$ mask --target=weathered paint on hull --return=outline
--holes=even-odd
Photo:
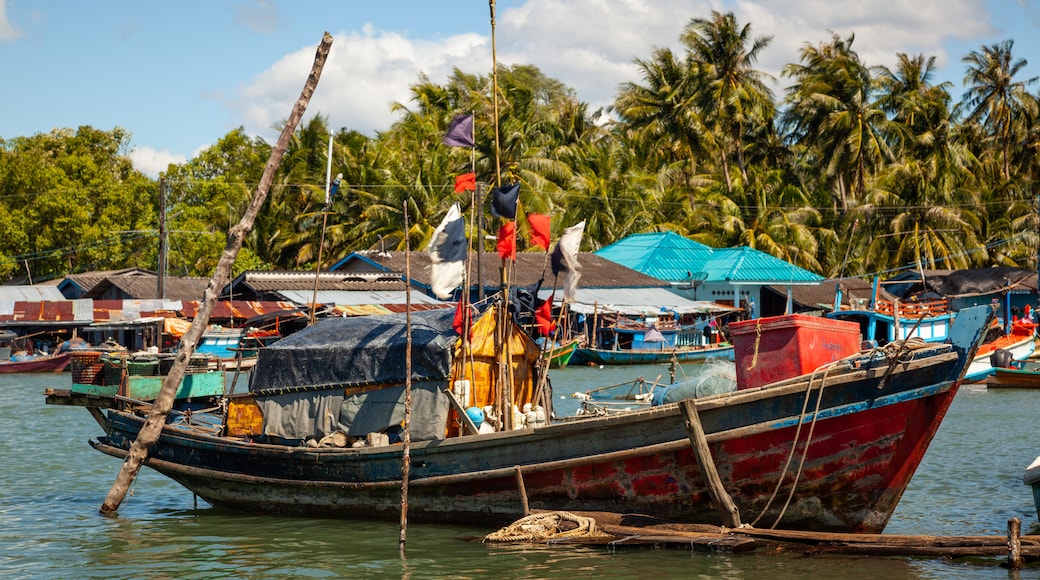
[[[713,359],[733,360],[734,350],[732,346],[712,347],[666,350],[612,350],[585,348],[581,348],[576,351],[574,358],[584,363],[612,365],[662,364],[676,360],[681,363],[702,362]]]
[[[869,377],[829,384],[824,388],[817,419],[812,420],[821,381],[750,390],[697,400],[698,409],[720,476],[747,523],[766,512],[756,525],[769,526],[779,516],[797,476],[795,492],[779,523],[784,528],[860,532],[882,531],[955,395],[960,364],[954,359],[891,376],[882,390],[878,387],[881,369]],[[697,522],[719,522],[692,452],[682,416],[676,404],[620,415],[562,423],[536,429],[412,444],[409,517],[418,520],[504,522],[522,515],[514,466],[520,465],[532,509],[599,510],[646,514]],[[294,448],[250,444],[190,433],[169,425],[151,451],[149,465],[179,482],[214,505],[242,510],[396,517],[400,514],[400,447],[353,450]],[[106,453],[121,457],[144,420],[113,410],[107,439],[91,443]],[[797,433],[798,445],[788,468],[783,470]],[[768,502],[782,476],[783,481],[772,503]]]

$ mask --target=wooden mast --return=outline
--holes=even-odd
[[[181,347],[170,372],[165,379],[162,387],[116,478],[100,509],[101,513],[112,513],[117,511],[147,456],[149,449],[158,439],[173,404],[176,393],[197,343],[207,326],[219,292],[228,282],[231,269],[246,236],[252,229],[256,218],[263,204],[290,139],[303,115],[317,85],[332,44],[332,35],[325,32],[316,52],[312,68],[301,93],[273,149],[250,205],[238,224],[229,231],[227,243],[204,294],[199,310],[189,329],[182,338]]]

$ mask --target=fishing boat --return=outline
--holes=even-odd
[[[1005,365],[1023,361],[1029,358],[1035,350],[1037,325],[1033,322],[1022,320],[1017,320],[1012,323],[1010,332],[1005,333],[999,325],[991,329],[992,338],[988,338],[980,347],[974,359],[970,364],[966,373],[966,381],[977,382],[985,380],[999,370],[1000,365],[993,365],[993,357],[999,351],[1003,351],[999,356],[1004,356],[1008,359]]]
[[[1040,457],[1037,457],[1027,468],[1024,475],[1023,480],[1025,484],[1030,486],[1034,501],[1034,505],[1039,518],[1040,516]]]
[[[27,336],[20,336],[8,330],[1,330],[0,335],[0,374],[60,372],[64,371],[69,365],[68,352],[64,349],[59,349],[52,353],[42,352],[37,352],[32,339],[33,335]]]
[[[252,328],[228,328],[216,326],[206,329],[200,343],[196,348],[194,352],[211,356],[210,366],[215,370],[224,370],[231,371],[252,369],[256,362],[257,352],[265,346],[272,343],[280,338],[280,332],[272,330],[263,330]]]
[[[582,338],[575,338],[560,344],[554,344],[545,351],[545,357],[549,362],[549,368],[558,369],[566,368],[572,357],[582,342]]]
[[[595,329],[595,341],[586,346],[578,348],[574,358],[585,364],[610,365],[630,365],[666,363],[670,362],[691,363],[704,362],[715,359],[733,359],[733,345],[721,339],[721,335],[708,320],[698,326],[680,324],[673,314],[664,310],[650,314],[643,314],[638,317],[629,317],[618,314],[612,317],[603,316],[607,321]]]
[[[9,360],[0,362],[0,374],[21,373],[36,373],[59,372],[65,371],[68,367],[70,363],[69,354],[66,352],[46,355],[27,355],[22,358],[14,357]]]
[[[873,298],[856,300],[849,308],[841,308],[841,290],[836,292],[835,309],[825,314],[828,318],[850,321],[858,323],[864,340],[871,340],[883,345],[890,342],[915,337],[927,341],[940,342],[946,340],[956,313],[950,309],[948,300],[944,299],[912,300],[904,301],[897,299],[887,300],[879,296],[877,282],[875,281]]]
[[[1024,388],[1031,389],[1040,388],[1040,365],[1033,361],[1013,361],[1006,367],[994,365],[992,373],[986,379],[985,383],[988,388]]]
[[[403,450],[396,440],[401,435],[402,399],[411,392],[409,519],[489,523],[514,521],[529,504],[531,509],[613,511],[708,523],[720,522],[708,470],[720,473],[736,509],[749,521],[795,529],[856,532],[882,532],[956,393],[993,314],[986,306],[961,311],[946,342],[898,341],[887,346],[854,353],[774,383],[607,416],[551,420],[552,387],[535,375],[540,352],[532,339],[493,303],[476,319],[469,341],[458,340],[450,310],[323,320],[261,351],[246,396],[225,400],[227,411],[198,412],[168,421],[144,464],[176,481],[212,505],[230,510],[400,518]],[[123,459],[146,419],[141,407],[119,406],[92,414],[106,433],[89,443],[104,454]],[[760,352],[758,365],[787,364],[790,352]],[[526,422],[519,408],[547,408],[547,422]],[[687,429],[693,422],[702,427],[700,439]]]

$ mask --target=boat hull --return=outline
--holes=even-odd
[[[857,532],[882,532],[956,393],[964,363],[951,353],[944,359],[886,375],[887,364],[869,369],[852,369],[835,377],[797,379],[773,386],[698,399],[696,405],[717,470],[746,522],[797,529]],[[720,523],[692,449],[682,412],[675,404],[620,415],[564,422],[539,428],[416,443],[410,449],[409,517],[419,520],[488,522],[509,521],[523,514],[518,482],[522,479],[531,509],[616,511],[708,523]],[[400,517],[401,446],[364,449],[321,449],[264,445],[206,435],[186,426],[166,425],[146,464],[175,480],[215,506],[241,510],[345,515],[355,517]],[[145,419],[125,411],[108,411],[108,436],[92,443],[98,450],[123,458]]]
[[[1018,388],[1035,389],[1040,388],[1040,369],[1034,368],[996,368],[991,376],[986,379],[987,388]]]
[[[60,372],[64,371],[69,367],[70,359],[67,353],[64,353],[25,361],[12,361],[0,363],[0,374]]]
[[[681,363],[702,363],[710,359],[733,360],[734,356],[734,349],[732,345],[717,347],[698,347],[667,350],[647,350],[625,349],[613,350],[589,348],[579,348],[576,352],[574,358],[588,364],[611,365],[628,365],[668,363],[674,360]]]
[[[549,361],[549,368],[566,368],[580,344],[580,339],[575,339],[549,350],[546,355]]]
[[[1011,354],[1012,361],[1023,361],[1030,357],[1035,350],[1036,339],[1034,333],[1035,326],[1031,324],[1025,332],[1016,327],[1016,332],[1002,337],[990,343],[983,344],[967,369],[965,379],[972,382],[985,380],[994,373],[991,358],[994,352],[999,349],[1008,350]]]

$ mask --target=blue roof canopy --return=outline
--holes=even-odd
[[[684,282],[693,279],[708,282],[722,282],[736,284],[814,284],[821,282],[823,277],[765,253],[748,247],[726,248],[712,248],[672,232],[633,234],[594,253],[599,256],[653,277],[671,282]]]

